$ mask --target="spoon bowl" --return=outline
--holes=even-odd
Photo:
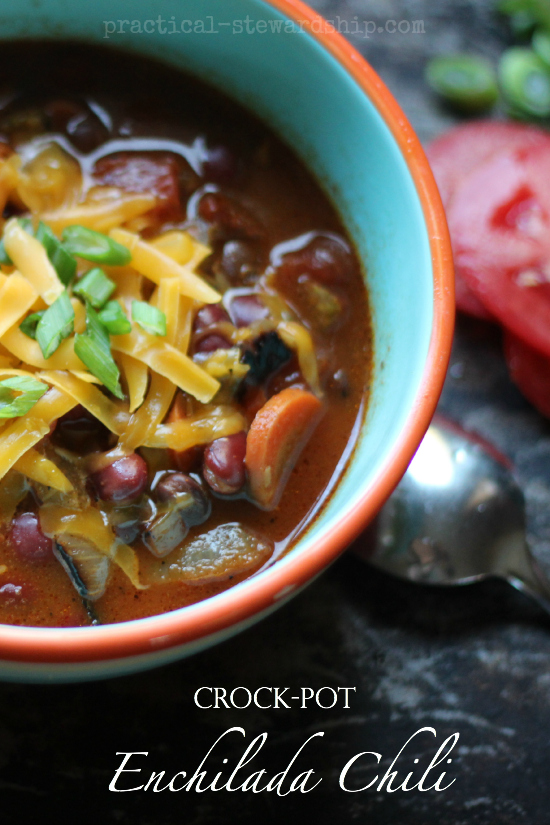
[[[423,584],[452,586],[468,584],[492,577],[504,578],[517,589],[536,599],[543,608],[550,613],[550,583],[531,554],[525,536],[525,504],[523,494],[514,477],[510,462],[491,445],[465,432],[452,422],[437,416],[430,426],[404,477],[378,516],[372,544],[360,540],[355,547],[356,554],[376,567],[400,578]]]

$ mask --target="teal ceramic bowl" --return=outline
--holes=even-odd
[[[297,0],[185,0],[96,0],[92,3],[75,3],[68,0],[3,0],[0,16],[1,38],[75,39],[155,57],[206,80],[255,112],[294,148],[325,187],[341,215],[362,259],[373,311],[375,356],[371,404],[353,458],[326,508],[292,550],[269,569],[208,600],[160,616],[103,627],[53,629],[0,626],[0,678],[27,681],[65,681],[101,678],[161,665],[227,638],[276,608],[325,568],[369,522],[398,482],[428,426],[440,392],[450,350],[454,314],[451,255],[443,209],[423,152],[403,113],[372,69],[326,22]]]

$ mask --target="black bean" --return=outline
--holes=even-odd
[[[204,489],[199,483],[187,474],[179,472],[167,472],[157,480],[154,491],[159,501],[163,503],[177,503],[180,499],[179,512],[188,527],[203,523],[210,516],[211,505]]]
[[[59,419],[51,433],[53,444],[79,454],[84,455],[94,451],[104,452],[108,449],[110,440],[110,432],[102,423],[80,405],[79,405]]]
[[[218,183],[228,183],[234,178],[238,170],[238,161],[234,153],[227,146],[221,145],[210,147],[206,150],[206,155],[202,162],[202,176],[208,181],[212,181]]]

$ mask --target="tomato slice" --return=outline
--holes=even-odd
[[[470,288],[460,273],[455,266],[455,301],[457,309],[466,314],[486,321],[493,321],[494,319],[474,293]]]
[[[507,328],[536,349],[550,357],[550,186],[550,136],[544,145],[497,154],[475,169],[455,192],[449,207],[449,222],[452,229],[455,267],[487,310]]]
[[[467,123],[453,128],[431,142],[425,149],[436,179],[444,205],[448,207],[455,192],[470,172],[497,153],[503,151],[524,150],[548,142],[548,135],[537,128],[516,123],[482,120]],[[461,311],[484,320],[492,320],[492,316],[471,290],[458,270],[455,274],[455,294],[457,308]],[[451,238],[453,235],[453,228],[450,224]]]
[[[512,333],[506,332],[504,340],[504,348],[506,361],[511,378],[523,394],[543,416],[550,417],[550,359],[534,349]]]
[[[528,149],[548,141],[548,135],[540,129],[519,123],[482,120],[465,123],[451,129],[432,141],[425,150],[436,179],[444,205],[448,206],[457,188],[468,174],[485,161],[503,150]]]

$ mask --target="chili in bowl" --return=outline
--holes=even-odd
[[[346,67],[352,50],[330,31],[318,40],[302,31],[271,37],[257,80],[242,70],[243,59],[254,63],[263,42],[259,33],[245,41],[222,36],[214,48],[199,49],[200,37],[181,39],[174,53],[164,54],[161,34],[144,49],[166,62],[92,45],[98,31],[89,25],[86,43],[29,40],[3,44],[7,68],[0,123],[3,223],[0,251],[0,513],[4,536],[0,561],[0,653],[4,678],[95,678],[167,662],[229,634],[278,605],[320,571],[369,520],[399,477],[427,426],[442,380],[452,325],[449,256],[442,213],[426,162],[392,99],[364,63],[340,76],[337,60]],[[297,112],[276,94],[281,77],[299,66],[322,71],[333,88],[334,104],[347,106],[350,150],[363,127],[371,155],[350,162],[327,129],[337,115],[314,103]],[[319,18],[298,3],[264,4],[247,0],[242,9],[287,22],[304,12],[310,25]],[[251,114],[201,81],[204,76],[256,112]],[[223,83],[211,68],[220,47],[227,73]],[[307,72],[297,92],[305,101],[313,86]],[[110,45],[135,50],[135,44],[124,40]],[[82,34],[66,20],[67,36]]]

